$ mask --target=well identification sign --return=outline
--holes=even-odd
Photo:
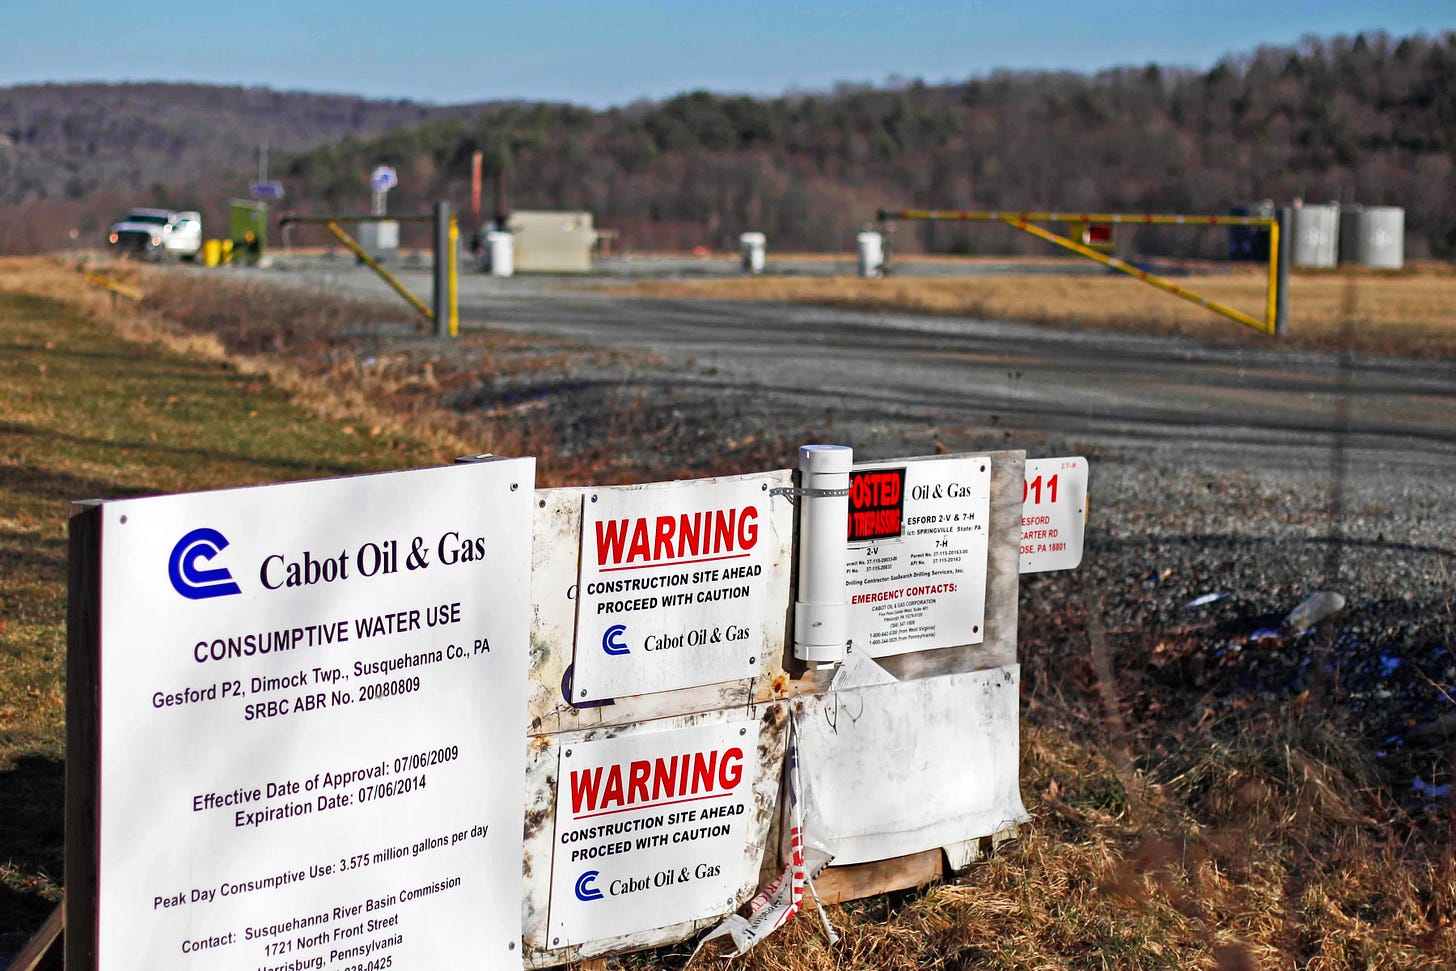
[[[856,650],[878,657],[984,641],[986,568],[989,537],[990,457],[955,457],[856,465],[850,476],[848,539],[849,549],[846,571],[850,634]]]
[[[1081,456],[1026,460],[1020,550],[1020,573],[1027,573],[1075,569],[1082,559],[1087,511],[1089,470],[1087,460]]]

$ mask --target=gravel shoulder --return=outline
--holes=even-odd
[[[462,277],[462,340],[449,344],[378,328],[362,329],[329,352],[433,375],[419,405],[444,409],[486,438],[515,442],[558,481],[626,481],[790,466],[798,444],[820,440],[851,444],[862,459],[1020,447],[1032,456],[1083,454],[1091,461],[1092,515],[1082,570],[1024,578],[1021,617],[1021,656],[1032,717],[1056,717],[1069,693],[1093,696],[1088,636],[1105,631],[1116,679],[1112,689],[1148,769],[1156,774],[1160,735],[1172,726],[1237,719],[1244,710],[1299,706],[1313,717],[1344,723],[1387,766],[1389,788],[1410,813],[1431,812],[1451,781],[1446,732],[1456,730],[1456,594],[1456,370],[1446,361],[1048,328],[1005,321],[858,312],[788,304],[632,298],[578,289],[573,282]],[[1339,593],[1346,606],[1308,632],[1280,629],[1288,612],[1319,590]],[[373,282],[352,273],[320,278],[285,274],[287,284],[372,296]]]

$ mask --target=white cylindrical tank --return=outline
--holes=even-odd
[[[1353,250],[1348,259],[1356,264],[1383,269],[1402,269],[1404,264],[1404,209],[1400,207],[1382,206],[1362,207],[1355,215],[1355,228],[1353,234]]]
[[[879,232],[867,231],[857,234],[859,275],[864,278],[878,278],[883,275],[884,261],[883,238]]]
[[[766,237],[762,232],[745,232],[740,235],[740,245],[743,273],[755,275],[760,274],[764,271],[765,259]]]
[[[851,447],[832,445],[805,445],[799,449],[800,487],[802,491],[799,507],[799,562],[797,596],[794,608],[794,652],[797,659],[822,664],[838,663],[844,659],[848,636],[846,577],[848,554],[846,532],[849,510],[849,481],[854,455]]]
[[[511,233],[500,231],[491,231],[486,234],[491,276],[500,277],[512,277],[514,272],[514,254],[513,237]]]
[[[1293,209],[1294,232],[1293,249],[1293,265],[1303,267],[1332,268],[1338,266],[1339,224],[1339,205],[1334,203],[1318,205],[1304,204]]]

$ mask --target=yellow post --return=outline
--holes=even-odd
[[[1276,334],[1278,297],[1280,229],[1277,217],[1269,227],[1269,244],[1268,277],[1266,311],[1266,333]]]
[[[458,292],[458,254],[459,232],[457,219],[452,215],[449,221],[448,274],[448,316],[449,336],[456,337],[459,333]]]

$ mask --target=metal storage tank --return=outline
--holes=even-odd
[[[486,237],[489,271],[492,276],[501,277],[510,277],[514,275],[514,239],[511,233],[492,230],[487,233]]]
[[[1355,207],[1353,212],[1348,211],[1342,215],[1341,238],[1341,259],[1347,262],[1382,269],[1402,269],[1404,264],[1404,208],[1389,206]]]
[[[1332,268],[1338,266],[1339,222],[1339,204],[1297,205],[1293,211],[1293,265],[1303,267]]]

